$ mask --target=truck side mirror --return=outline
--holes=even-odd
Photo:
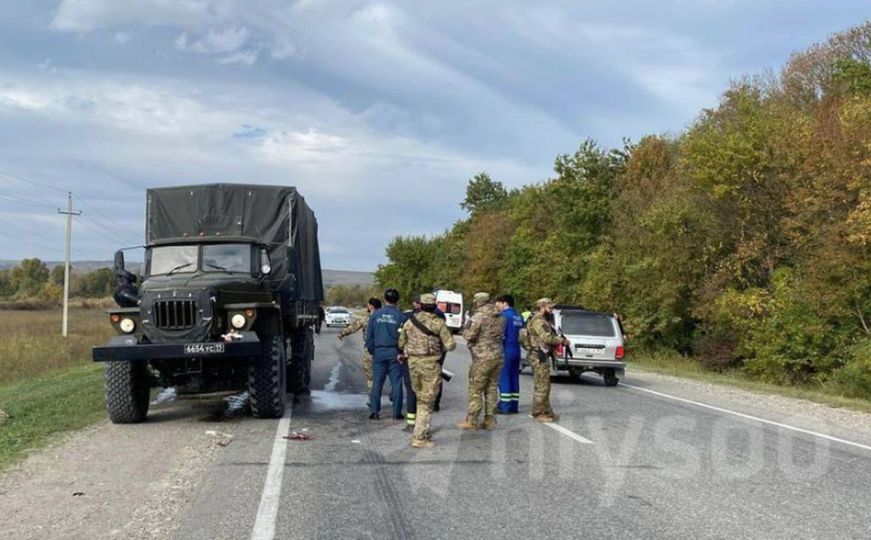
[[[124,254],[122,250],[117,250],[114,255],[114,271],[117,273],[125,271],[125,265]]]
[[[264,247],[260,251],[260,270],[263,275],[267,275],[271,273],[271,265],[269,259],[268,252]]]

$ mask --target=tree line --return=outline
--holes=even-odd
[[[511,191],[482,171],[469,180],[461,206],[469,214],[440,235],[395,237],[386,248],[387,262],[376,270],[378,284],[396,287],[405,295],[438,288],[511,292],[523,307],[543,296],[597,310],[620,312],[634,348],[666,348],[694,358],[711,369],[740,369],[759,379],[782,384],[836,384],[847,395],[871,397],[871,20],[793,55],[780,72],[733,81],[715,108],[704,110],[687,130],[675,136],[651,135],[610,150],[589,139],[573,153],[556,156],[552,178]]]
[[[0,300],[35,300],[52,303],[57,303],[62,300],[64,277],[64,265],[56,265],[50,270],[44,262],[37,258],[22,260],[16,268],[0,270]],[[115,287],[115,280],[113,270],[109,268],[101,268],[86,273],[76,272],[71,267],[70,286],[70,297],[91,298],[110,297]]]

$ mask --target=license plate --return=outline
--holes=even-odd
[[[189,355],[206,355],[223,354],[225,351],[225,343],[197,343],[195,344],[188,344],[184,345],[184,354]]]
[[[589,355],[597,355],[601,354],[602,350],[598,349],[592,348],[577,347],[576,350],[577,353]]]

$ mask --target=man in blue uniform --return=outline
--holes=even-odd
[[[496,298],[495,302],[506,321],[503,340],[504,354],[504,362],[499,382],[499,398],[498,412],[502,414],[518,414],[519,396],[519,386],[520,352],[519,333],[525,323],[523,317],[517,313],[514,307],[514,298],[507,293]]]
[[[402,367],[398,360],[399,351],[398,344],[400,328],[406,319],[403,313],[397,306],[400,296],[396,289],[388,289],[385,293],[385,306],[373,312],[370,318],[366,338],[366,348],[373,357],[373,382],[370,397],[370,419],[379,419],[381,404],[381,395],[385,380],[389,375],[391,386],[392,412],[393,418],[402,419],[402,406],[403,392]]]

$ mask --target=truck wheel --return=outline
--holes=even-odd
[[[280,336],[270,336],[264,339],[265,350],[261,356],[252,360],[249,366],[249,391],[252,416],[259,418],[278,418],[283,415],[286,407],[285,374],[286,353],[283,341]]]
[[[150,383],[146,363],[141,361],[115,361],[105,363],[105,390],[106,406],[109,417],[112,422],[117,424],[138,423],[143,422],[146,418],[149,406],[150,396]]]
[[[296,397],[310,392],[311,366],[314,354],[314,337],[312,328],[305,328],[295,331],[291,340],[289,348],[291,355],[291,361],[288,367],[287,387],[288,391]]]
[[[603,375],[604,381],[606,386],[611,387],[618,385],[619,379],[616,375],[614,368],[607,368],[603,371]]]

